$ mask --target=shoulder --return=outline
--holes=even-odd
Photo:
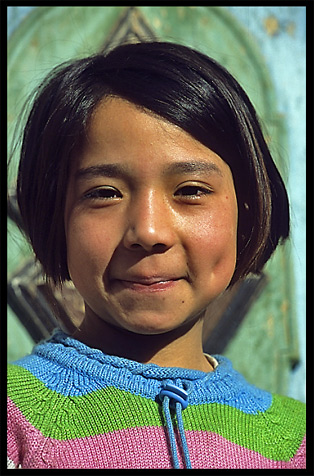
[[[47,380],[44,375],[49,373],[49,368],[52,364],[42,357],[35,354],[31,354],[13,363],[9,363],[7,367],[7,389],[8,411],[8,421],[16,424],[20,421],[22,413],[27,421],[36,409],[40,401],[44,401],[47,390]]]
[[[58,359],[53,357],[55,350],[51,348],[51,343],[42,343],[34,348],[33,353],[15,362],[8,364],[7,371],[7,430],[8,468],[17,468],[21,462],[25,448],[34,446],[34,441],[40,441],[52,432],[54,428],[60,429],[56,422],[65,415],[73,401],[66,397],[70,394],[75,378],[75,372],[63,365]],[[57,351],[62,353],[65,361],[68,350],[64,348]]]
[[[306,429],[306,404],[289,397],[275,394],[272,394],[272,403],[265,413],[266,421],[268,425],[279,429],[283,432],[286,439],[293,439],[297,437],[302,440]]]
[[[255,425],[255,431],[256,439],[262,441],[263,450],[267,456],[276,461],[279,460],[289,462],[292,468],[305,467],[305,448],[306,426],[306,408],[305,404],[289,397],[275,394],[271,394],[272,398],[271,403],[268,409],[256,415]]]
[[[9,363],[7,367],[7,391],[9,402],[19,408],[27,408],[31,409],[35,402],[42,400],[48,389],[54,391],[57,387],[61,385],[65,386],[67,380],[65,374],[67,373],[65,367],[55,358],[56,352],[67,354],[67,349],[55,349],[56,345],[51,344],[48,340],[34,346],[32,353],[12,363]],[[66,360],[66,354],[63,359]]]
[[[76,374],[76,366],[71,364],[72,360],[79,360],[79,353],[69,345],[65,344],[66,336],[63,332],[59,331],[54,333],[48,340],[36,344],[31,354],[24,357],[12,363],[8,363],[7,377],[8,375],[8,392],[9,396],[15,394],[15,392],[32,393],[44,387],[57,391],[61,383],[63,387],[68,381],[70,375]],[[71,356],[74,352],[75,356]]]
[[[38,360],[35,356],[31,355],[26,357],[19,361],[13,363],[9,363],[7,367],[7,389],[9,397],[14,397],[15,393],[24,391],[32,392],[36,386],[36,381],[38,380],[32,370],[38,369]]]
[[[305,404],[292,398],[265,391],[247,382],[244,377],[232,368],[232,364],[225,358],[218,355],[220,371],[221,375],[220,388],[224,384],[225,391],[223,393],[224,399],[216,402],[223,405],[217,405],[217,412],[223,412],[229,424],[227,438],[243,446],[257,452],[270,460],[285,462],[293,467],[304,467],[305,461],[306,408]]]
[[[272,410],[281,414],[281,416],[290,419],[295,419],[297,417],[305,418],[306,404],[287,396],[275,394],[272,394]]]
[[[62,371],[62,367],[49,353],[49,348],[50,344],[45,342],[35,346],[32,353],[12,363],[9,363],[7,367],[7,373],[8,391],[9,395],[16,390],[25,391],[33,391],[40,383],[44,384],[48,383],[46,380],[49,375],[55,374],[55,376]]]

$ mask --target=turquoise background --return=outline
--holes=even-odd
[[[305,402],[305,289],[306,285],[305,240],[305,175],[306,171],[305,150],[305,76],[306,69],[305,60],[305,37],[306,7],[256,7],[219,7],[229,11],[252,36],[252,41],[257,43],[266,63],[274,86],[278,111],[285,120],[287,131],[286,150],[279,150],[283,156],[289,157],[288,178],[288,188],[291,204],[292,227],[291,244],[291,250],[294,272],[294,287],[295,305],[298,329],[299,349],[301,362],[297,369],[291,372],[287,394]],[[8,327],[8,346],[10,350],[10,358],[29,352],[33,343],[11,312]],[[8,7],[8,36],[12,33],[34,7]]]

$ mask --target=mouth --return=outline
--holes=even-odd
[[[159,292],[168,290],[173,287],[177,285],[179,281],[184,278],[168,277],[133,277],[129,279],[116,279],[115,281],[122,287],[131,291],[140,292]]]

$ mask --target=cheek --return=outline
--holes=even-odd
[[[114,228],[110,227],[111,233],[107,233],[108,227],[103,227],[99,221],[92,220],[92,217],[87,217],[83,218],[70,220],[67,232],[67,248],[68,266],[70,275],[73,280],[80,279],[84,276],[87,276],[87,279],[92,279],[91,275],[96,276],[101,273],[102,274],[110,259],[114,240],[113,233]]]
[[[191,234],[191,245],[193,248],[193,255],[199,266],[205,273],[210,273],[211,277],[215,276],[223,281],[227,281],[231,279],[236,265],[237,241],[237,210],[235,206],[231,208],[221,209],[219,212],[211,213],[204,217],[199,223],[195,224],[194,230]]]

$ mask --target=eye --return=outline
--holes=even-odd
[[[198,185],[185,185],[177,190],[174,195],[182,198],[185,199],[195,200],[212,193],[212,190],[208,188]]]
[[[122,195],[120,191],[113,187],[107,187],[109,186],[105,187],[102,187],[94,189],[91,190],[85,193],[83,197],[84,199],[99,200],[113,200],[117,199],[122,198]]]

